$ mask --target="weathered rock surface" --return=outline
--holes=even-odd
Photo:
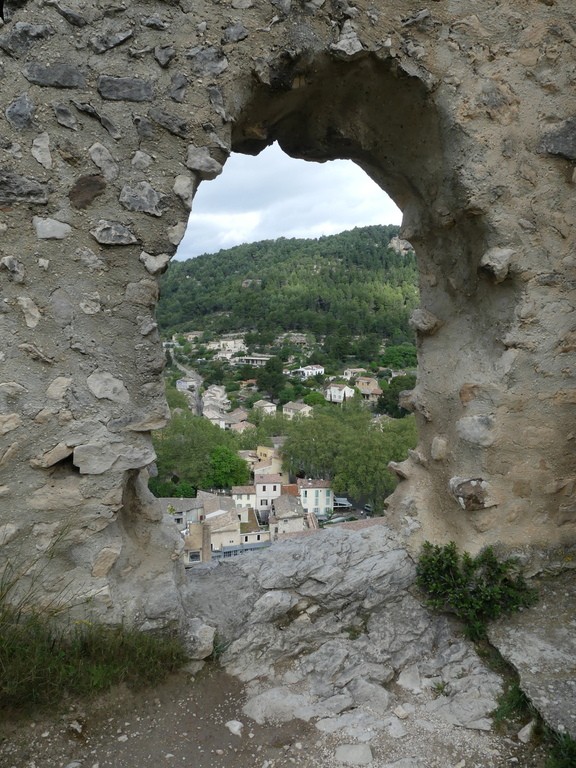
[[[239,563],[191,570],[187,610],[217,630],[219,638],[228,640],[222,661],[228,671],[248,684],[249,697],[243,713],[260,723],[318,719],[317,727],[324,732],[338,732],[364,743],[377,731],[401,732],[400,718],[393,712],[396,706],[409,700],[417,702],[421,717],[433,716],[453,725],[480,730],[491,730],[490,716],[501,690],[501,680],[481,663],[470,644],[455,637],[446,619],[431,616],[410,593],[416,575],[413,563],[392,532],[380,521],[357,532],[338,527],[307,537],[277,544],[257,557],[241,558]],[[441,683],[443,696],[433,693]]]
[[[178,588],[183,573],[164,525],[154,518],[144,484],[133,482],[152,457],[143,432],[126,428],[121,443],[109,424],[151,424],[164,407],[160,378],[164,358],[152,318],[157,278],[181,241],[197,184],[220,174],[231,151],[255,154],[276,140],[290,156],[322,161],[350,157],[396,199],[404,213],[402,237],[410,241],[418,254],[422,308],[412,319],[418,334],[419,378],[411,401],[419,431],[418,449],[400,466],[403,478],[389,504],[388,518],[416,549],[422,539],[455,540],[469,551],[497,541],[504,548],[520,547],[526,561],[553,563],[576,544],[575,467],[573,446],[574,370],[574,128],[573,73],[576,62],[572,0],[536,3],[488,0],[479,12],[476,0],[416,9],[406,0],[378,3],[202,0],[70,3],[30,1],[4,4],[0,112],[4,115],[0,177],[0,230],[2,234],[2,360],[10,367],[9,379],[26,388],[26,397],[9,404],[5,415],[17,414],[21,422],[1,449],[0,486],[11,501],[0,508],[0,526],[27,520],[2,547],[0,561],[37,555],[33,524],[63,525],[62,509],[87,533],[83,551],[53,559],[46,568],[67,567],[86,593],[103,596],[92,604],[109,620],[125,617],[156,625],[181,618]],[[69,457],[52,464],[52,449],[67,442],[69,422],[98,424],[98,439],[79,442],[74,451],[83,467],[103,471],[79,473]],[[124,384],[128,399],[95,398],[85,382],[94,371],[109,372]],[[123,546],[113,566],[92,571],[93,555],[111,546],[112,531]],[[59,401],[45,396],[51,382],[58,377],[73,380]]]

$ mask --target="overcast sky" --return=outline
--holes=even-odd
[[[195,198],[186,234],[179,247],[175,258],[181,260],[231,247],[237,244],[281,237],[310,238],[333,234],[359,226],[401,223],[401,212],[384,192],[354,162],[341,160],[319,163],[291,159],[275,144],[254,157],[234,153],[227,162],[221,175],[214,180],[202,182]]]

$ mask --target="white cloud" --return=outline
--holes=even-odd
[[[186,234],[178,250],[176,259],[184,259],[230,247],[237,244],[281,237],[291,238],[318,237],[365,225],[401,223],[401,213],[391,200],[360,168],[350,161],[337,160],[324,163],[314,163],[288,158],[276,144],[256,157],[234,154],[228,160],[221,175],[215,180],[202,183],[196,195]]]

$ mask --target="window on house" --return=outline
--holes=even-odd
[[[248,536],[244,536],[244,541],[247,542],[248,542]]]
[[[257,541],[260,541],[261,538],[260,534],[257,534]]]
[[[188,554],[188,562],[200,562],[201,558],[201,553],[198,551],[190,551]]]
[[[305,491],[303,492],[304,498],[307,498],[307,494],[308,494],[307,490],[303,490]]]
[[[273,491],[275,492],[277,490],[277,486],[275,485],[273,485]]]
[[[266,492],[266,485],[263,485],[263,492]]]

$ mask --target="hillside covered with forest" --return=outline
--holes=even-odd
[[[416,262],[414,252],[399,252],[389,246],[391,239],[399,234],[399,226],[388,225],[356,228],[336,235],[310,239],[278,239],[246,244],[184,261],[173,261],[161,282],[161,295],[157,315],[162,334],[200,330],[215,332],[250,331],[273,333],[296,331],[322,335],[365,336],[385,337],[395,344],[413,340],[413,335],[408,326],[409,315],[418,302]]]

